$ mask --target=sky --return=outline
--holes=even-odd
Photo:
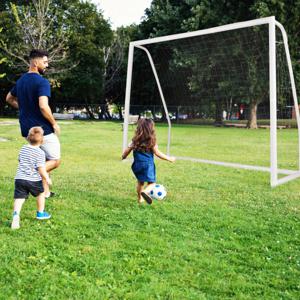
[[[109,19],[113,29],[116,29],[117,27],[129,25],[133,23],[139,24],[146,8],[150,7],[151,0],[89,0],[98,6],[97,7],[103,11],[103,14],[106,19]]]

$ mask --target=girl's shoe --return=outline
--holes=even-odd
[[[51,215],[47,212],[44,211],[42,212],[37,211],[36,218],[39,220],[43,220],[50,219],[51,217]]]
[[[149,205],[152,204],[152,198],[144,192],[141,192],[141,195],[146,201]]]

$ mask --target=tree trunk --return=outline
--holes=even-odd
[[[219,106],[217,102],[216,104],[215,111],[215,120],[214,125],[217,126],[221,126],[223,125],[222,114],[222,108],[220,104]]]
[[[257,102],[251,102],[250,107],[250,112],[248,121],[247,126],[247,128],[251,129],[255,129],[259,128],[257,126]]]
[[[121,120],[123,120],[122,110],[122,106],[120,105],[117,106],[118,110],[119,118]]]
[[[87,99],[85,97],[85,108],[87,112],[88,116],[89,114],[90,119],[95,119],[95,118],[92,111],[91,110],[88,103]]]
[[[92,111],[91,110],[88,104],[86,104],[85,107],[88,115],[90,119],[95,119],[95,118]]]

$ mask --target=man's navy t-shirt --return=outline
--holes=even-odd
[[[52,134],[54,130],[51,124],[42,114],[39,105],[39,97],[44,96],[51,97],[51,91],[49,81],[36,73],[25,73],[17,82],[10,92],[14,96],[18,98],[19,114],[19,119],[21,130],[22,136],[27,137],[29,129],[36,126],[41,126],[44,131],[44,135]]]

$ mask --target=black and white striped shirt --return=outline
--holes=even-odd
[[[25,145],[21,148],[19,155],[19,163],[15,179],[21,179],[31,181],[38,181],[42,180],[37,168],[45,166],[45,162],[46,160],[44,151],[39,148],[39,146]]]

